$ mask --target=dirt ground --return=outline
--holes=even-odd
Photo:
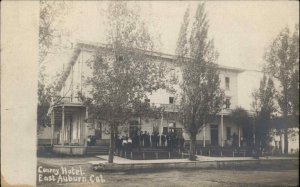
[[[197,187],[202,186],[206,187],[211,186],[234,186],[232,187],[245,186],[298,186],[299,180],[298,173],[298,169],[284,170],[274,170],[266,168],[262,168],[254,170],[218,170],[214,169],[204,170],[187,169],[183,170],[175,170],[177,169],[159,171],[155,170],[142,171],[116,172],[110,173],[93,171],[91,165],[87,162],[99,158],[89,157],[85,158],[38,158],[38,171],[46,167],[46,173],[37,173],[42,174],[42,178],[37,180],[38,186],[83,186],[118,187],[120,186],[125,187],[136,187],[143,186],[150,187],[154,186],[159,187],[159,186],[168,187]],[[85,183],[79,182],[66,182],[50,181],[52,182],[43,181],[43,176],[49,176],[50,174],[47,169],[56,169],[61,170],[61,167],[70,170],[81,170],[83,174],[76,175],[87,179]]]

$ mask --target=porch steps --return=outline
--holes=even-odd
[[[102,145],[100,146],[88,146],[86,150],[86,154],[89,155],[107,155],[109,152],[109,146]]]

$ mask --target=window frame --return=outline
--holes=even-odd
[[[225,86],[226,90],[230,90],[230,77],[226,76],[225,79]]]
[[[225,109],[230,109],[231,107],[231,97],[226,97],[225,100]],[[227,101],[228,99],[229,103]]]

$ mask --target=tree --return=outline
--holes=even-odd
[[[66,2],[52,1],[41,0],[40,3],[39,25],[39,64],[41,65],[44,61],[49,52],[49,49],[54,45],[59,44],[62,37],[67,33],[61,29],[60,28],[60,24],[61,24],[65,14],[66,14],[67,6]]]
[[[288,28],[283,29],[279,34],[274,40],[267,51],[265,55],[265,62],[266,60],[265,70],[268,74],[279,82],[279,87],[277,93],[277,99],[282,115],[284,126],[283,128],[284,132],[284,153],[287,154],[288,152],[288,129],[291,125],[290,123],[289,116],[293,115],[299,118],[299,67],[299,30],[297,25],[296,29],[292,35]],[[296,124],[292,125],[298,125],[299,121],[297,120]]]
[[[274,127],[271,122],[272,117],[277,110],[276,109],[275,97],[276,91],[274,87],[274,84],[272,79],[267,77],[265,74],[260,82],[260,85],[259,89],[254,91],[252,94],[253,99],[252,106],[255,112],[255,120],[256,124],[255,125],[256,142],[260,149],[260,150],[268,148],[268,144],[271,140],[272,138],[270,132]]]
[[[160,88],[162,84],[163,74],[163,68],[159,63],[154,61],[147,57],[145,53],[153,51],[153,42],[145,24],[141,19],[137,11],[130,8],[127,2],[112,2],[108,5],[107,14],[107,21],[108,25],[107,39],[109,51],[97,51],[91,64],[93,71],[92,77],[87,80],[87,84],[92,87],[90,102],[94,109],[93,111],[89,105],[89,111],[93,112],[94,118],[100,119],[104,121],[109,125],[111,137],[110,140],[109,163],[113,163],[113,158],[115,142],[118,132],[119,127],[127,123],[136,114],[135,109],[139,107],[142,99],[146,98],[147,93],[150,93]]]
[[[188,34],[189,17],[188,8],[185,14],[179,37],[177,44],[177,50],[178,60],[182,68],[182,81],[180,84],[181,89],[180,114],[183,124],[191,139],[189,160],[195,160],[195,150],[196,136],[199,132],[204,124],[209,123],[222,108],[223,92],[220,88],[220,84],[219,73],[217,69],[217,65],[215,64],[217,57],[217,52],[214,50],[213,41],[208,39],[207,32],[208,34],[208,23],[206,16],[204,4],[203,3],[198,6],[195,16],[195,19],[192,26],[190,37]]]
[[[56,91],[57,90],[55,85],[56,81],[54,81],[51,83],[47,83],[46,80],[47,75],[44,73],[45,67],[44,61],[49,52],[50,48],[59,43],[59,41],[63,35],[63,31],[57,28],[62,19],[64,14],[67,9],[65,2],[57,2],[53,1],[49,2],[50,1],[40,0],[39,27],[39,66],[38,89],[38,106],[37,113],[38,133],[45,127],[50,125],[50,119],[47,115],[53,97],[54,101],[57,96]],[[56,77],[60,76],[58,73]]]
[[[239,128],[242,128],[243,134],[243,139],[249,146],[249,144],[252,145],[253,139],[253,129],[251,125],[251,119],[246,110],[240,107],[236,107],[238,108],[233,109],[231,113],[231,118],[233,122],[239,126]]]

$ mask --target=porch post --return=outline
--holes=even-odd
[[[53,144],[54,134],[54,128],[55,120],[54,116],[55,118],[54,113],[54,106],[51,113],[51,146],[53,146],[54,142]]]
[[[62,106],[62,146],[64,146],[65,136],[65,130],[64,123],[65,119],[64,106]]]
[[[159,139],[160,141],[159,142],[160,146],[164,146],[166,145],[162,145],[161,136],[163,133],[163,111],[161,114],[160,130],[160,134]]]
[[[163,112],[161,115],[161,119],[160,128],[161,132],[160,132],[162,135],[163,131]]]
[[[69,139],[68,137],[69,141],[69,145],[71,145],[73,137],[72,138],[73,128],[73,121],[72,117],[70,117],[69,128],[69,132],[70,130],[69,135]]]
[[[223,113],[221,113],[221,147],[225,146],[224,145],[224,141],[222,140],[224,140],[224,136],[223,131],[224,127],[222,126],[224,126],[223,121]]]
[[[205,141],[206,139],[206,126],[204,123],[203,132],[203,147],[207,146],[206,145]]]
[[[86,114],[85,118],[88,119],[88,107],[86,107]]]
[[[241,140],[240,131],[240,127],[238,127],[238,145],[240,148],[241,145],[241,143],[240,138]]]

